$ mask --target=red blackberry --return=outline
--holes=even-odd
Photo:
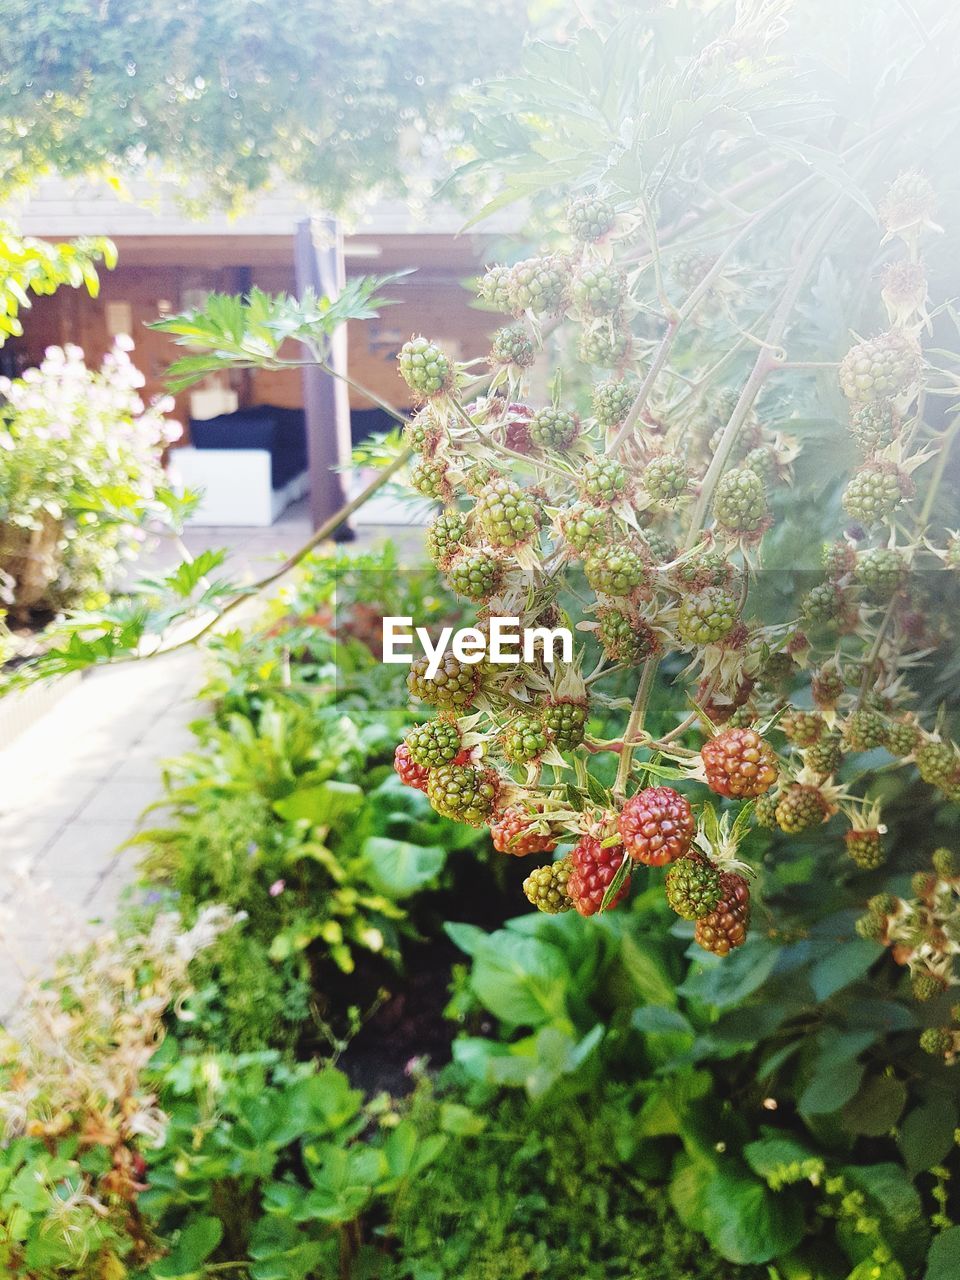
[[[754,798],[769,790],[776,782],[778,775],[776,754],[755,730],[748,728],[731,728],[723,731],[707,741],[700,751],[708,786],[716,793],[725,797],[739,799]]]
[[[653,787],[642,790],[626,801],[620,814],[618,826],[625,847],[631,858],[649,865],[663,865],[680,859],[690,847],[697,827],[688,800],[669,787]]]
[[[489,826],[494,849],[501,853],[522,857],[535,853],[551,853],[556,847],[556,842],[551,836],[538,829],[538,816],[520,808],[512,807],[505,810],[494,823]]]
[[[694,933],[695,941],[704,949],[720,956],[726,956],[730,950],[743,945],[746,940],[750,916],[750,896],[748,883],[741,875],[731,872],[727,872],[720,875],[720,901],[712,912],[697,920]]]
[[[399,744],[396,748],[394,758],[394,768],[404,785],[426,792],[430,774],[430,770],[414,760],[406,743]]]
[[[616,874],[625,856],[622,844],[603,847],[600,841],[591,836],[583,836],[573,849],[570,855],[572,870],[567,887],[567,891],[579,915],[591,916],[600,910],[605,892]],[[629,890],[629,876],[627,876],[608,909],[614,908],[625,898]]]

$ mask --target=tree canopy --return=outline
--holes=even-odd
[[[330,208],[339,209],[361,191],[405,188],[412,159],[444,132],[456,93],[514,61],[527,20],[523,0],[448,0],[442,7],[429,0],[303,0],[295,5],[267,5],[261,0],[177,0],[167,4],[129,0],[0,0],[0,194],[24,186],[51,170],[67,176],[127,175],[164,170],[215,204],[233,205],[282,176],[317,195]]]

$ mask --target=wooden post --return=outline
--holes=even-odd
[[[312,525],[315,530],[343,505],[346,500],[341,475],[334,468],[349,463],[351,452],[350,416],[347,387],[342,380],[314,366],[307,366],[302,370],[309,469],[309,497]],[[295,272],[298,297],[311,288],[318,296],[337,297],[345,282],[345,273],[342,232],[335,218],[325,215],[302,220],[297,224],[295,244]],[[331,365],[339,374],[347,372],[347,332],[344,324],[331,339]]]

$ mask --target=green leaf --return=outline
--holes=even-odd
[[[908,1271],[919,1264],[924,1255],[929,1233],[920,1196],[903,1168],[898,1164],[885,1163],[875,1165],[845,1166],[841,1172],[848,1183],[866,1194],[872,1211],[881,1219],[883,1237],[895,1255]]]
[[[892,1130],[900,1116],[906,1103],[907,1091],[902,1082],[889,1074],[869,1078],[843,1108],[841,1119],[844,1127],[850,1133],[867,1136],[882,1137]]]
[[[290,821],[306,820],[313,826],[330,828],[340,824],[363,808],[365,801],[363,789],[354,784],[330,780],[319,785],[301,788],[276,801],[273,807],[280,817]]]
[[[818,1000],[823,1001],[864,974],[884,950],[879,944],[865,939],[856,938],[833,949],[813,966],[810,972],[810,983]]]
[[[307,1276],[317,1272],[326,1250],[323,1242],[311,1240],[288,1218],[267,1214],[259,1219],[254,1226],[249,1251],[252,1260],[251,1275],[255,1280],[306,1280]]]
[[[745,945],[726,957],[708,959],[697,954],[701,967],[699,972],[694,968],[677,991],[682,995],[722,1008],[739,1003],[763,984],[774,968],[779,956],[779,948],[766,938],[750,935]]]
[[[766,1262],[795,1247],[804,1235],[804,1216],[800,1202],[784,1192],[773,1193],[761,1182],[735,1172],[718,1171],[706,1186],[703,1201],[702,1229],[717,1251],[730,1262],[745,1264]]]
[[[822,1171],[824,1166],[822,1158],[817,1156],[804,1144],[788,1133],[767,1129],[761,1139],[747,1144],[742,1152],[751,1169],[774,1189],[792,1182],[800,1181]]]
[[[960,1273],[960,1226],[952,1226],[937,1236],[930,1248],[927,1258],[923,1280],[955,1280]]]
[[[223,1225],[217,1217],[201,1216],[192,1219],[181,1232],[173,1249],[166,1257],[153,1265],[152,1274],[159,1280],[190,1280],[203,1274],[203,1265],[216,1248],[223,1236]]]
[[[444,1132],[456,1137],[468,1137],[477,1136],[487,1128],[487,1118],[463,1104],[449,1102],[441,1103],[440,1114],[440,1127]]]
[[[366,840],[361,849],[362,873],[368,884],[378,892],[395,899],[403,899],[434,882],[444,866],[447,854],[443,848],[435,846],[423,846],[373,835]]]
[[[512,1025],[538,1027],[558,1019],[566,1019],[566,991],[570,972],[562,952],[552,944],[501,929],[488,937],[485,945],[477,951],[470,980],[476,996],[495,1016]]]
[[[900,1145],[909,1173],[913,1176],[942,1162],[954,1146],[954,1136],[958,1123],[958,1111],[956,1102],[948,1097],[936,1096],[911,1110],[904,1120],[899,1137]]]

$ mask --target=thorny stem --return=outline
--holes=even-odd
[[[619,759],[616,778],[613,788],[614,795],[622,797],[625,793],[631,767],[633,751],[633,744],[642,729],[648,702],[658,664],[656,659],[648,658],[644,665],[628,722],[623,735],[624,747]]]

